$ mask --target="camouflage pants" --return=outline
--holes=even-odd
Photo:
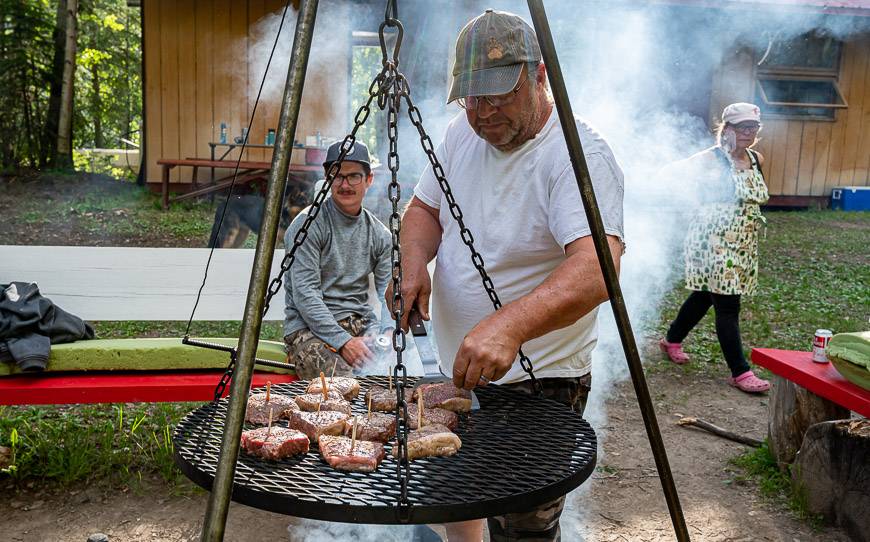
[[[335,366],[335,376],[352,376],[353,368],[344,360],[342,356],[323,341],[314,335],[309,329],[305,328],[294,332],[284,337],[288,357],[295,365],[297,376],[304,381],[319,377],[320,372],[330,376]],[[355,337],[363,335],[374,324],[369,318],[353,315],[337,322],[341,327],[351,335]]]
[[[566,498],[563,496],[529,511],[509,514],[487,519],[491,542],[512,542],[518,540],[540,542],[561,541],[561,535],[559,521]],[[569,406],[581,415],[585,408],[591,384],[591,374],[576,378],[551,378],[541,379],[545,397]],[[514,384],[508,384],[504,386],[533,395],[534,390],[529,380]]]

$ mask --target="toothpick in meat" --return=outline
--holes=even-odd
[[[265,401],[267,404],[270,400],[270,395],[271,381],[267,381],[266,384],[266,394]]]
[[[423,399],[423,395],[424,394],[420,393],[418,399],[418,429],[422,429],[424,423],[423,416],[424,406]]]
[[[320,376],[323,400],[327,400],[328,396],[328,388],[324,373],[321,370],[320,375]]]

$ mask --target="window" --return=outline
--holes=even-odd
[[[348,126],[352,127],[358,110],[367,100],[369,96],[369,88],[374,78],[382,68],[382,56],[378,33],[372,32],[354,31],[352,35],[352,59],[350,83],[350,104],[351,108]],[[386,128],[386,113],[381,111],[373,102],[370,115],[368,119],[358,132],[357,139],[365,143],[368,147],[372,156],[380,158],[386,146],[385,138]]]
[[[774,117],[834,121],[836,109],[848,107],[837,84],[842,45],[840,41],[816,32],[811,32],[793,39],[778,41],[774,36],[768,49],[763,53],[756,78],[757,101],[766,115]]]

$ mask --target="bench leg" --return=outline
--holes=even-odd
[[[169,179],[171,166],[164,164],[162,167],[162,204],[163,210],[168,210],[169,206]]]

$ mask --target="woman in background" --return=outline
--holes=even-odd
[[[682,342],[712,306],[715,311],[715,327],[720,346],[731,372],[730,385],[750,394],[769,390],[769,383],[755,376],[744,357],[739,326],[740,296],[753,294],[757,286],[758,252],[758,233],[765,221],[759,207],[769,199],[761,169],[764,159],[760,153],[751,149],[761,128],[760,110],[755,104],[735,103],[725,107],[717,133],[717,145],[690,158],[689,162],[712,174],[714,178],[699,187],[708,203],[702,206],[697,218],[690,228],[685,247],[685,266],[686,288],[692,292],[681,307],[676,318],[659,344],[661,349],[674,363],[683,364],[690,360],[681,347]]]

